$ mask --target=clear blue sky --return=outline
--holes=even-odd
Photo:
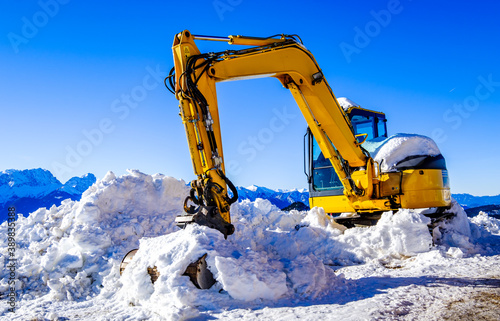
[[[364,107],[384,111],[389,119],[389,133],[417,133],[434,137],[447,161],[453,193],[471,193],[477,195],[495,195],[500,193],[498,125],[500,113],[500,18],[500,4],[493,1],[459,2],[413,1],[265,1],[229,0],[178,2],[156,1],[126,1],[110,3],[99,1],[42,0],[38,1],[2,1],[0,5],[0,83],[2,127],[0,169],[47,168],[62,181],[91,172],[102,178],[109,169],[122,175],[128,167],[152,174],[158,172],[188,181],[194,178],[185,137],[175,98],[156,80],[173,66],[171,48],[174,34],[186,29],[195,34],[226,36],[232,34],[263,36],[283,33],[300,35],[308,49],[314,54],[336,95],[348,97]],[[302,139],[306,126],[291,95],[273,78],[219,84],[218,88],[226,162],[232,163],[227,175],[238,185],[247,186],[253,184],[277,188],[307,188],[303,172]],[[263,142],[262,149],[249,154],[249,137],[257,137],[268,129],[270,121],[282,110],[294,116],[284,127]],[[222,50],[221,44],[199,43],[203,51]]]

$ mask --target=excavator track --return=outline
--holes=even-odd
[[[337,223],[342,225],[348,228],[361,227],[366,227],[376,225],[381,216],[383,212],[376,213],[362,214],[357,213],[347,217],[333,217],[333,220]],[[431,223],[428,224],[429,231],[432,236],[433,234],[433,230],[443,222],[447,220],[451,220],[456,214],[448,211],[450,207],[442,207],[434,209],[432,212],[427,213],[423,213],[423,215],[431,219]]]
[[[359,227],[363,227],[376,225],[382,214],[382,212],[378,213],[362,214],[356,214],[352,216],[346,217],[333,217],[333,220],[337,223],[342,225],[348,228]]]
[[[434,236],[433,232],[435,228],[439,226],[442,222],[453,219],[454,218],[456,214],[452,212],[448,212],[449,208],[444,207],[442,208],[437,208],[435,212],[422,214],[425,216],[430,218],[432,223],[428,224],[429,232]]]

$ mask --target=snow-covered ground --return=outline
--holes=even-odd
[[[7,298],[3,297],[0,306],[0,320],[175,320],[179,319],[320,320],[500,320],[500,221],[482,214],[469,220],[458,203],[452,209],[457,218],[436,228],[432,237],[428,230],[429,219],[416,210],[402,210],[394,214],[385,213],[377,225],[369,228],[344,229],[329,220],[321,209],[314,208],[307,212],[283,212],[266,200],[244,200],[232,205],[231,213],[236,232],[226,240],[218,231],[194,225],[180,231],[174,224],[174,217],[182,212],[182,202],[188,191],[185,182],[158,174],[150,176],[133,170],[127,175],[116,177],[110,172],[85,192],[79,202],[64,201],[61,206],[38,210],[27,217],[20,217],[16,223],[16,313],[10,313]],[[218,281],[210,290],[198,290],[183,273],[187,265],[206,253],[209,267]],[[140,249],[123,275],[119,276],[120,259],[133,248]],[[9,270],[5,267],[0,273],[0,293],[9,294]],[[7,236],[0,240],[0,263],[7,267]],[[154,285],[150,282],[147,267],[157,266],[160,276]],[[7,222],[0,225],[0,235],[6,236],[8,232]]]

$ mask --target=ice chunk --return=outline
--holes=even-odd
[[[450,247],[447,252],[447,255],[454,258],[463,258],[464,254],[462,250],[460,248],[454,247]]]
[[[282,296],[287,292],[286,279],[286,274],[270,264],[265,256],[257,253],[251,253],[250,255],[241,257],[237,259],[229,257],[223,257],[219,256],[215,258],[215,264],[217,271],[217,279],[222,285],[225,290],[234,298],[239,300],[250,301],[261,298],[264,299],[276,300]]]

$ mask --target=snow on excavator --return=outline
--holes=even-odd
[[[176,218],[177,225],[181,227],[195,223],[219,230],[226,237],[234,233],[234,227],[231,223],[230,205],[238,200],[237,190],[225,174],[224,162],[216,92],[216,82],[264,77],[273,77],[279,80],[292,94],[308,125],[305,141],[305,171],[308,178],[311,208],[315,206],[323,207],[327,214],[352,213],[335,219],[348,227],[356,225],[374,225],[382,212],[408,208],[437,208],[428,215],[435,219],[446,216],[445,209],[450,208],[451,198],[448,176],[444,159],[431,139],[416,135],[404,135],[388,138],[385,114],[365,109],[346,99],[338,101],[334,95],[314,57],[303,45],[301,39],[295,35],[278,35],[266,38],[237,36],[221,37],[193,35],[187,30],[175,35],[173,45],[174,67],[164,82],[179,101],[180,115],[184,124],[196,179],[191,182],[191,190],[184,203],[185,213]],[[198,288],[208,288],[215,282],[202,257],[187,268],[186,273]],[[244,45],[243,49],[201,54],[194,40],[225,41],[232,45]],[[418,151],[410,154],[401,151],[404,147]],[[124,262],[130,262],[132,254],[124,257]],[[415,148],[414,144],[423,144],[423,148]]]

